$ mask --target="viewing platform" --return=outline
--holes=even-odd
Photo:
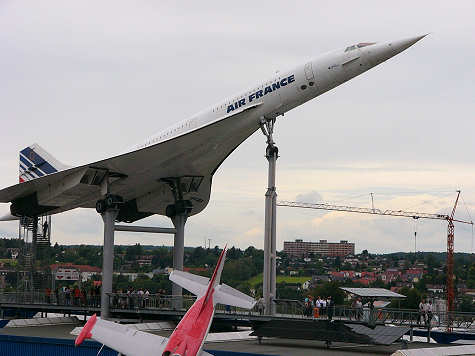
[[[34,291],[17,293],[4,293],[0,295],[0,319],[16,316],[22,316],[28,313],[57,313],[67,315],[78,315],[86,317],[95,313],[100,314],[100,296],[82,298],[68,297],[62,294],[47,296],[44,292]],[[182,317],[197,298],[191,296],[175,297],[168,295],[151,294],[147,295],[110,293],[109,297],[111,318],[126,322],[140,322],[144,320],[159,320],[176,319]],[[248,310],[221,305],[217,305],[215,317],[216,322],[222,321],[237,326],[249,326],[255,323],[278,319],[307,320],[329,320],[328,310],[318,314],[318,317],[306,315],[304,305],[300,300],[275,299],[277,313],[273,316],[264,315],[259,310],[257,305],[253,310]],[[360,324],[406,326],[417,328],[427,329],[428,324],[417,310],[388,308],[354,308],[338,305],[333,307],[331,319]],[[475,333],[475,313],[450,312],[453,328]],[[443,331],[447,326],[448,312],[433,311],[429,326]],[[173,307],[175,299],[181,299],[184,307],[178,309]]]

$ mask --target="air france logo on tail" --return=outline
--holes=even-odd
[[[258,90],[250,94],[247,99],[249,103],[256,99],[258,99],[283,87],[295,81],[295,77],[294,74],[275,82],[271,85],[267,86],[262,90]],[[228,113],[241,107],[246,105],[246,98],[242,98],[233,104],[227,107],[227,113]]]
[[[19,181],[20,183],[41,177],[50,174],[54,173],[58,171],[58,169],[48,162],[49,155],[36,144],[31,146],[27,147],[20,151],[19,156]]]

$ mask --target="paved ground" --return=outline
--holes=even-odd
[[[281,339],[264,339],[261,345],[258,344],[257,340],[234,341],[206,343],[204,348],[208,350],[222,350],[267,355],[296,356],[323,355],[367,355],[371,354],[376,355],[390,355],[396,350],[402,348],[402,344],[387,346],[361,345],[337,343],[333,344],[330,349],[326,348],[324,343],[319,341],[291,340]],[[72,339],[75,337],[69,334],[74,327],[82,325],[78,325],[65,325],[43,326],[12,328],[6,328],[0,329],[0,334],[5,334],[21,336],[30,336],[52,338]],[[418,343],[411,343],[408,348],[434,347],[436,344]],[[162,336],[167,336],[170,332],[161,332]]]
[[[260,346],[256,341],[244,341],[220,343],[209,343],[205,344],[205,349],[214,350],[222,350],[242,352],[267,355],[296,356],[323,355],[341,355],[343,356],[350,355],[354,356],[359,355],[390,355],[397,350],[403,348],[402,344],[387,346],[361,345],[337,343],[332,345],[330,349],[326,348],[324,343],[319,341],[291,340],[277,339],[264,340]],[[415,348],[432,347],[436,346],[435,344],[417,343],[412,343],[408,348]]]

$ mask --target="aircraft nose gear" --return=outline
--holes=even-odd
[[[120,196],[109,194],[107,194],[105,198],[96,202],[96,210],[99,214],[103,214],[106,210],[111,208],[118,209],[119,209],[121,204],[123,204],[123,200]]]

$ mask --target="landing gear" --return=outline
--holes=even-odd
[[[119,209],[119,205],[123,203],[123,199],[119,196],[117,195],[107,194],[105,198],[96,202],[96,210],[99,214],[103,214],[107,209],[112,208]]]
[[[170,218],[174,219],[173,218],[178,215],[188,215],[191,213],[192,207],[192,202],[188,200],[179,200],[172,204],[168,205],[166,209],[166,215]]]
[[[96,202],[96,209],[97,213],[101,214],[105,212],[106,210],[106,205],[105,200],[100,200]]]

